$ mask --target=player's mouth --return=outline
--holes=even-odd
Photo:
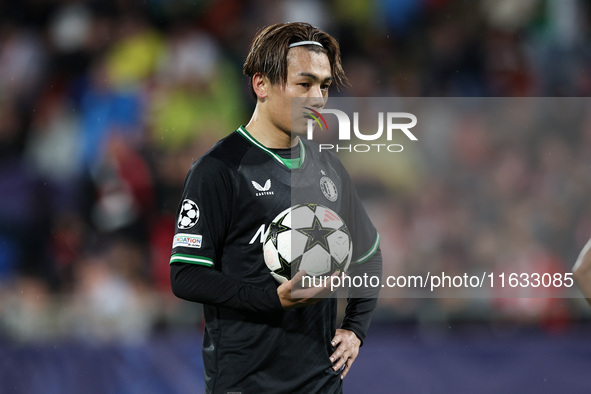
[[[316,120],[318,118],[314,116],[313,110],[312,110],[308,107],[304,108],[302,108],[302,113],[304,118],[312,120]]]

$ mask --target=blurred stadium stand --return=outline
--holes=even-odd
[[[386,326],[378,324],[372,327],[370,335],[345,382],[345,392],[358,393],[412,393],[423,392],[454,393],[477,392],[486,394],[527,392],[550,393],[582,393],[588,391],[588,372],[591,343],[588,329],[570,329],[567,335],[555,336],[536,329],[518,330],[503,328],[490,330],[480,327],[447,327],[442,331],[425,331],[404,325]],[[35,347],[0,343],[0,380],[3,393],[49,393],[72,394],[80,393],[97,394],[111,393],[132,394],[171,394],[202,393],[204,388],[199,334],[185,333],[154,337],[143,343],[102,344],[72,341],[40,345]]]

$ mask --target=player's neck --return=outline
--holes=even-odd
[[[249,122],[245,127],[248,132],[258,141],[266,147],[273,149],[281,149],[294,147],[298,143],[299,137],[294,135],[293,137],[289,134],[279,129],[270,122],[264,120],[257,116],[255,111],[255,113]]]

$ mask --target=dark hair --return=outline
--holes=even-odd
[[[303,41],[318,41],[323,47],[315,45],[304,45],[303,47],[312,51],[326,53],[330,63],[333,80],[337,89],[348,83],[341,62],[340,48],[338,42],[330,35],[307,23],[299,22],[292,23],[280,23],[269,26],[259,31],[253,41],[248,55],[244,63],[243,72],[250,79],[252,94],[256,97],[252,88],[252,77],[258,72],[267,77],[272,84],[278,83],[285,85],[287,78],[287,56],[290,44]]]

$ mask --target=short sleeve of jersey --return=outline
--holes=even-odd
[[[340,161],[338,161],[341,179],[343,183],[343,189],[342,191],[345,196],[345,205],[343,210],[344,220],[351,234],[353,243],[353,255],[351,264],[359,264],[363,263],[369,259],[375,254],[379,247],[380,237],[369,217],[356,191],[356,189],[348,173]]]
[[[221,161],[209,156],[205,156],[193,163],[185,181],[181,201],[177,210],[177,216],[170,263],[186,263],[212,267],[219,261],[230,220],[232,188],[232,178],[228,170]]]

